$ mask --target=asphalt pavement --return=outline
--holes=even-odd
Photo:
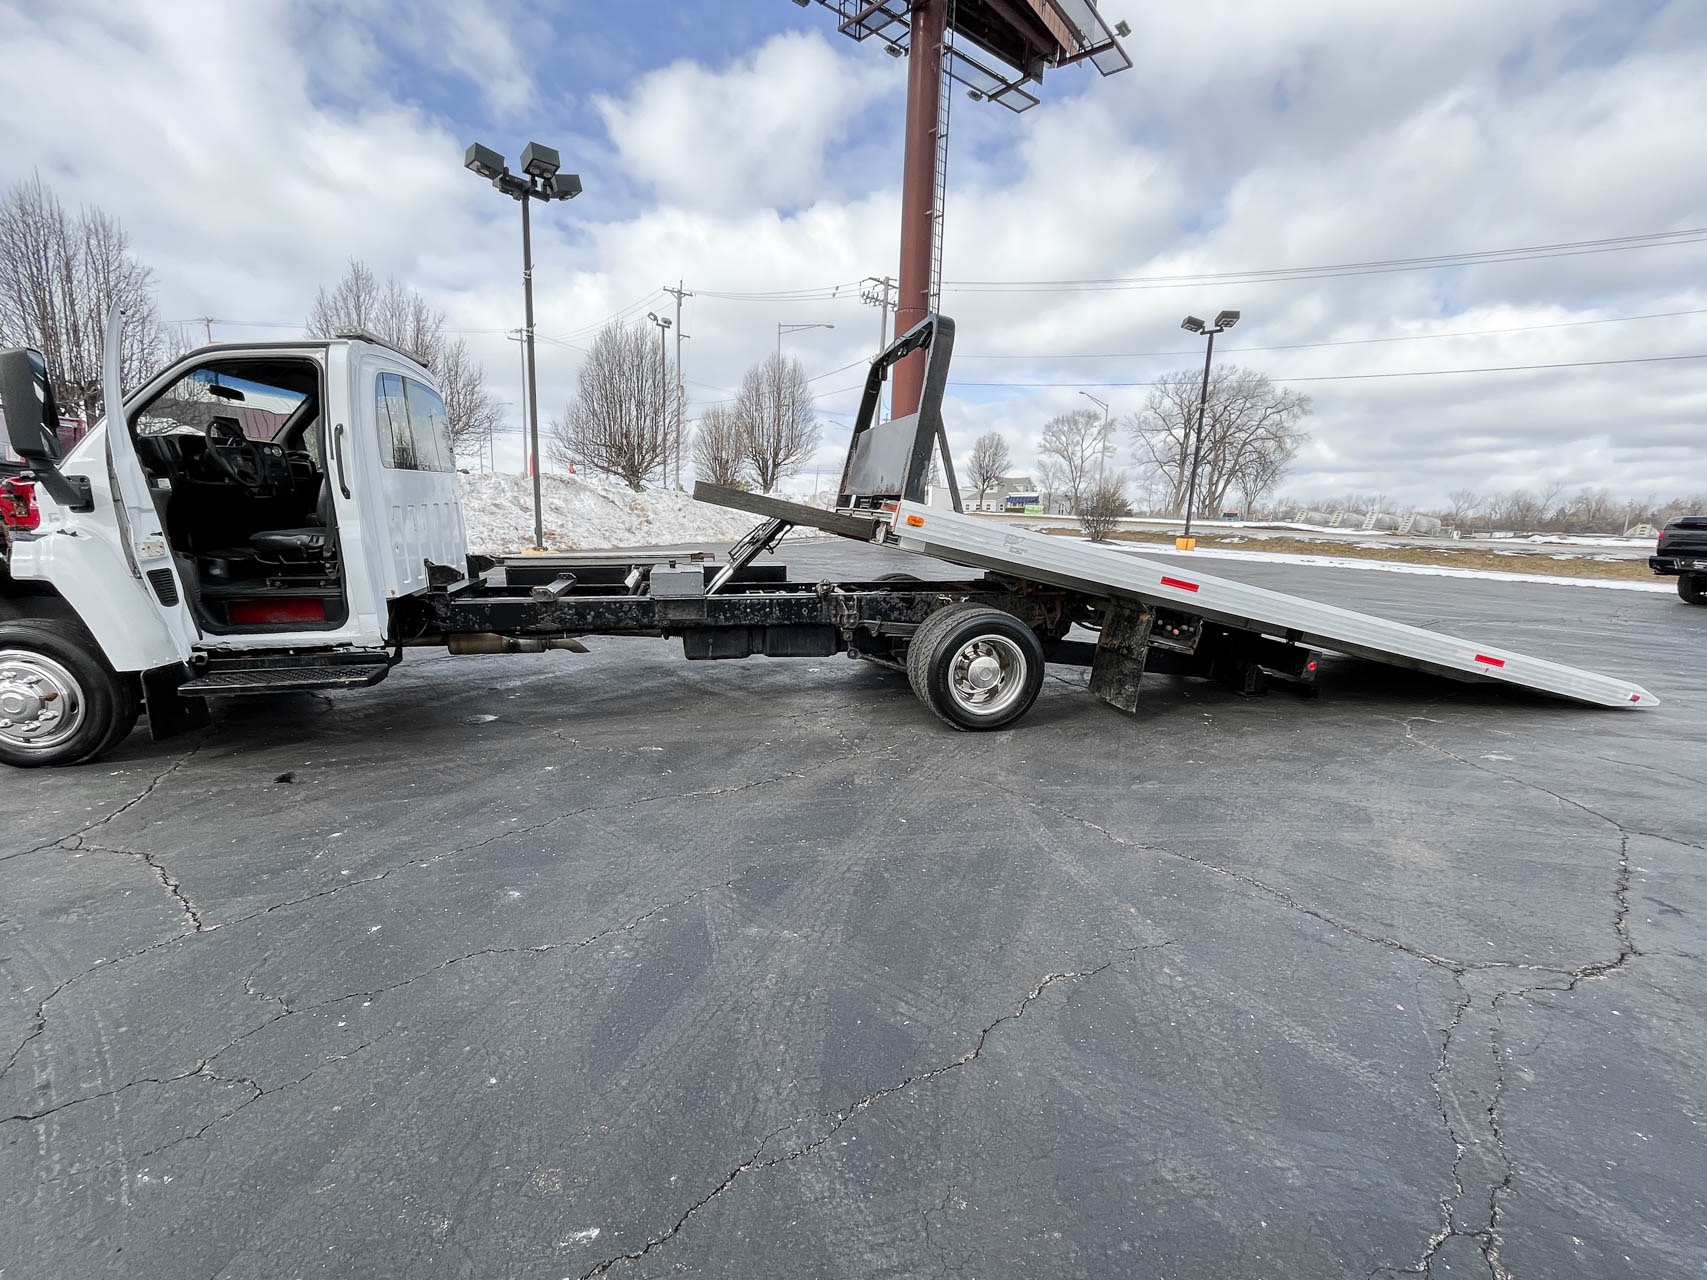
[[[233,701],[203,733],[157,745],[140,732],[99,765],[0,777],[0,1151],[0,1277],[997,1277],[1698,1277],[1707,1254],[1707,612],[1654,594],[1215,561],[1211,571],[1637,679],[1664,701],[1653,711],[1599,711],[1342,660],[1325,663],[1319,699],[1245,698],[1205,683],[1151,677],[1132,717],[1092,700],[1078,670],[1056,667],[1031,715],[1007,732],[958,735],[929,715],[895,673],[839,658],[686,663],[672,641],[593,639],[589,655],[413,656],[384,684],[359,694]],[[805,543],[781,557],[815,577],[920,566],[842,544]]]

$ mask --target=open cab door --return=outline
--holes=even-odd
[[[177,662],[188,662],[199,632],[186,603],[186,594],[176,569],[162,518],[137,452],[125,414],[122,381],[123,308],[115,304],[109,312],[104,340],[102,390],[105,409],[105,452],[120,545],[145,606],[152,612]]]

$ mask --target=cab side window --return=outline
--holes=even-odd
[[[376,382],[376,411],[381,459],[385,466],[396,469],[438,472],[449,472],[455,469],[445,408],[442,399],[427,384],[393,373],[381,373]]]

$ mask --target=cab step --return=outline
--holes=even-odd
[[[391,669],[387,661],[308,666],[228,668],[208,672],[181,685],[178,692],[185,697],[236,696],[325,689],[369,687],[384,679]]]

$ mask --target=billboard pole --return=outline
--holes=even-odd
[[[903,166],[902,220],[895,334],[905,333],[929,314],[932,291],[933,244],[936,212],[936,171],[939,143],[938,132],[948,0],[914,0],[909,16],[908,83]],[[924,353],[916,352],[894,366],[892,414],[902,416],[918,410],[925,370]]]

